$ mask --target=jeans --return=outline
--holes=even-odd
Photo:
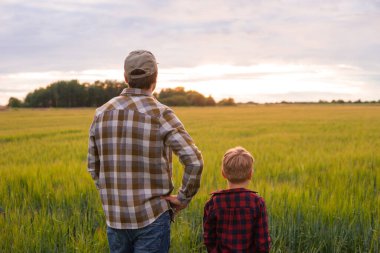
[[[115,229],[107,226],[107,234],[110,250],[111,253],[165,253],[169,252],[170,242],[170,225],[171,219],[169,211],[167,211],[160,215],[154,222],[147,226],[142,228],[136,229]]]

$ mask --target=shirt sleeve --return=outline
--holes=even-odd
[[[211,200],[206,203],[206,204],[204,208],[203,225],[203,235],[204,243],[207,249],[207,252],[217,252],[216,244],[216,217],[214,212],[212,212],[212,200]]]
[[[269,234],[268,221],[268,217],[264,200],[261,197],[259,200],[259,209],[258,207],[259,213],[257,219],[257,220],[254,227],[255,243],[257,250],[257,252],[269,252],[270,248],[271,239]]]
[[[182,180],[182,184],[177,196],[177,197],[181,202],[186,204],[190,202],[192,198],[197,192],[200,186],[201,175],[203,167],[203,159],[201,153],[195,145],[192,139],[185,129],[181,122],[171,110],[168,110],[164,112],[161,122],[161,135],[163,136],[165,145],[170,147],[179,158],[180,162],[184,165],[184,172]]]
[[[98,180],[99,179],[100,161],[95,138],[95,130],[94,132],[95,124],[95,118],[93,122],[91,125],[89,133],[88,153],[87,158],[87,169],[88,171],[91,175],[94,181],[97,188],[98,189],[99,189]]]

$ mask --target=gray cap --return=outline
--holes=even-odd
[[[137,79],[149,76],[154,74],[158,70],[157,68],[157,64],[156,60],[154,56],[151,52],[144,50],[136,50],[136,51],[129,52],[131,53],[126,57],[124,64],[124,70],[125,74],[129,80],[133,79]],[[131,73],[135,70],[142,70],[137,74],[133,74]]]

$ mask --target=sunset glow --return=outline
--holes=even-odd
[[[277,102],[282,100],[303,101],[317,101],[322,98],[328,93],[339,98],[353,99],[362,92],[362,82],[355,78],[355,69],[347,66],[315,66],[268,64],[247,66],[217,65],[204,65],[191,68],[177,68],[159,69],[157,91],[164,88],[184,87],[188,90],[195,90],[207,96],[211,95],[217,100],[228,97],[232,97],[238,101],[245,102],[249,101],[262,102]],[[19,73],[0,77],[2,81],[21,88],[18,90],[10,90],[9,95],[21,97],[26,95],[22,85],[28,83],[28,87],[39,88],[58,80],[64,80],[77,79],[81,82],[93,82],[97,80],[123,80],[123,69],[98,70],[60,72],[56,71],[46,72]],[[308,98],[303,97],[298,99],[291,94],[310,94]],[[6,102],[4,97],[2,103]],[[284,97],[279,99],[279,95]]]

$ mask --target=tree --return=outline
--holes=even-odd
[[[124,83],[115,81],[107,80],[105,82],[97,81],[93,84],[85,83],[81,84],[76,80],[71,80],[69,81],[59,81],[51,84],[44,88],[38,89],[28,94],[25,99],[25,106],[30,107],[98,107],[105,103],[112,98],[119,95],[125,85]]]
[[[212,95],[209,95],[206,99],[206,105],[209,106],[215,106],[216,104],[215,100],[210,96]]]
[[[22,101],[14,97],[10,97],[12,98],[9,98],[8,105],[8,107],[17,108],[22,107]]]
[[[51,84],[44,88],[37,89],[27,95],[23,105],[27,107],[99,107],[114,97],[119,96],[125,85],[125,83],[111,80],[101,81],[95,81],[93,84],[87,83],[80,84],[77,80],[72,80],[68,81],[58,81]],[[169,106],[215,106],[216,104],[215,100],[210,96],[206,97],[202,94],[194,90],[187,91],[182,87],[178,87],[172,88],[163,89],[158,93],[153,94],[156,99]],[[235,105],[235,101],[231,98],[222,100],[218,104],[221,105]]]
[[[159,94],[154,95],[156,96],[156,97],[160,102],[165,104],[169,106],[213,106],[216,104],[215,103],[214,99],[210,96],[206,98],[205,96],[200,93],[199,92],[190,90],[191,91],[187,91],[182,87],[177,87],[173,89],[172,88],[162,89]]]
[[[217,105],[224,106],[235,106],[236,104],[233,98],[228,98],[227,99],[223,99],[217,103],[219,104]]]
[[[195,106],[205,106],[206,104],[206,98],[201,94],[195,91],[189,91],[185,93],[190,105]]]
[[[48,90],[44,88],[39,88],[33,92],[28,94],[25,99],[25,106],[28,107],[49,107],[51,94],[49,94],[49,90]]]
[[[190,104],[186,96],[178,95],[174,95],[160,100],[163,104],[170,106],[189,106]]]

